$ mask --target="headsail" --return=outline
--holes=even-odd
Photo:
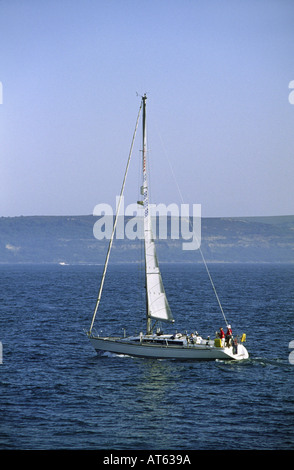
[[[149,213],[144,218],[145,248],[146,279],[147,300],[148,316],[155,319],[165,321],[169,321],[173,322],[173,316],[167,300],[157,259],[155,245],[153,238],[151,224],[151,219]]]
[[[147,151],[146,120],[146,95],[144,95],[143,100],[143,189],[144,223],[145,257],[146,281],[147,307],[147,330],[150,331],[150,319],[152,318],[157,320],[174,322],[173,317],[167,300],[157,259],[156,250],[152,231],[151,216],[149,206],[148,184],[146,163]]]

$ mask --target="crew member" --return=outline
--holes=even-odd
[[[230,346],[232,341],[232,332],[231,325],[227,325],[227,330],[225,338],[226,336],[226,342],[227,346]]]
[[[219,336],[221,340],[222,347],[224,347],[225,343],[225,334],[223,328],[220,328],[220,331]]]

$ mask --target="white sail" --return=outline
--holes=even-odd
[[[146,274],[147,305],[148,307],[148,316],[152,318],[164,321],[173,321],[172,313],[167,300],[157,259],[155,245],[152,233],[150,216],[148,210],[148,215],[144,218],[145,246]]]
[[[146,280],[147,308],[147,317],[163,321],[168,321],[173,322],[173,316],[167,300],[158,263],[156,254],[156,250],[152,232],[151,215],[150,216],[148,191],[147,168],[146,162],[147,150],[146,123],[146,95],[143,98],[143,167],[143,195],[144,219],[145,258]]]

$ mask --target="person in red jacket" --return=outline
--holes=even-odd
[[[220,331],[219,336],[221,340],[222,347],[224,347],[225,343],[225,334],[222,327],[221,329],[220,327]]]
[[[231,325],[227,325],[227,331],[225,336],[226,340],[227,347],[228,345],[229,347],[232,343],[232,338],[233,340]]]

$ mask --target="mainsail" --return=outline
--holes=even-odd
[[[155,245],[152,230],[151,213],[150,215],[149,205],[148,184],[146,163],[147,151],[146,118],[146,95],[144,95],[143,100],[143,185],[142,189],[143,195],[144,219],[145,260],[146,280],[147,310],[147,332],[151,331],[151,318],[162,321],[166,321],[173,322],[173,316],[167,300],[158,263],[157,258]]]

